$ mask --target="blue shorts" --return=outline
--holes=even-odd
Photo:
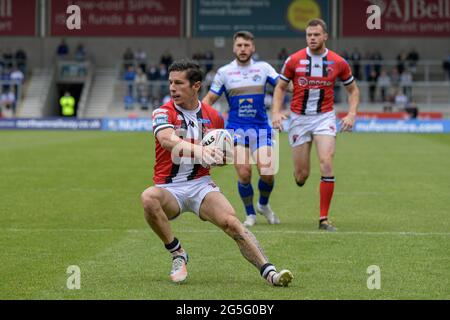
[[[246,126],[237,124],[233,124],[227,123],[226,129],[230,131],[234,138],[234,145],[242,145],[250,149],[252,154],[258,149],[265,146],[273,146],[272,137],[272,128],[268,124],[262,125],[248,125]]]

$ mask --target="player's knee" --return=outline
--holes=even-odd
[[[246,184],[251,183],[251,169],[245,168],[241,168],[238,173],[239,177],[239,181],[243,184]]]
[[[306,182],[309,176],[309,172],[305,170],[304,170],[294,173],[294,177],[297,185],[300,187],[302,187]]]
[[[151,189],[146,189],[141,195],[141,202],[146,214],[151,214],[151,213],[156,211],[156,210],[160,205],[160,201],[158,197],[156,195]]]
[[[232,236],[237,234],[241,231],[242,227],[241,223],[234,214],[228,214],[223,223],[222,228],[228,235]]]

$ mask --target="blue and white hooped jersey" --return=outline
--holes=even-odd
[[[210,91],[220,96],[224,91],[230,107],[227,127],[255,126],[266,125],[268,120],[264,100],[266,83],[270,83],[273,87],[276,85],[279,75],[271,65],[266,62],[254,61],[253,58],[248,66],[239,66],[236,60],[235,60],[219,69],[211,85]]]

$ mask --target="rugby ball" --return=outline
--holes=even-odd
[[[227,130],[223,129],[214,129],[207,132],[204,136],[202,140],[202,146],[212,146],[218,148],[222,151],[224,155],[224,159],[223,163],[217,163],[220,164],[227,164],[233,162],[233,139],[231,135]]]

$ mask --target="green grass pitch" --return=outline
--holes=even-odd
[[[2,131],[0,135],[0,299],[450,299],[450,135],[386,134],[343,134],[338,137],[335,161],[336,188],[331,210],[331,219],[339,229],[334,235],[317,231],[319,198],[318,190],[320,175],[314,148],[311,176],[304,188],[298,188],[293,181],[291,157],[286,135],[280,138],[281,161],[270,203],[281,219],[281,225],[269,226],[259,215],[258,224],[252,230],[272,262],[279,268],[289,268],[296,277],[289,288],[272,288],[260,278],[258,271],[243,258],[234,242],[214,226],[186,213],[172,223],[173,229],[190,256],[188,281],[181,285],[172,284],[168,277],[171,261],[161,242],[145,223],[139,199],[140,193],[151,184],[154,156],[154,141],[151,133],[63,132],[35,131],[31,132]],[[234,168],[226,167],[213,169],[213,178],[237,210],[238,218],[243,219],[243,207],[238,196]],[[70,290],[66,287],[67,267],[75,264],[81,268],[81,290]],[[367,285],[367,267],[378,265],[381,271],[381,290],[368,290]]]

